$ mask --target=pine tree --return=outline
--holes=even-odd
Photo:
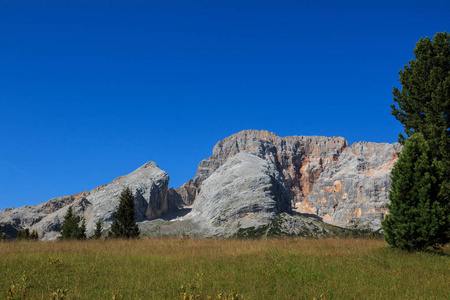
[[[29,229],[27,228],[23,230],[19,230],[17,235],[17,239],[20,240],[24,240],[29,239],[30,233]]]
[[[415,133],[420,132],[428,142],[432,150],[434,156],[445,163],[446,180],[441,186],[441,193],[447,196],[450,192],[450,35],[445,32],[438,32],[431,41],[430,37],[422,38],[417,42],[414,51],[415,59],[409,61],[409,65],[399,72],[400,76],[399,80],[402,86],[401,90],[393,88],[394,101],[399,106],[391,105],[391,113],[403,124],[405,135],[399,134],[399,142],[404,143],[405,139]]]
[[[79,219],[73,212],[72,206],[71,205],[68,209],[66,214],[64,218],[63,224],[61,228],[61,237],[59,237],[63,240],[72,239],[77,239],[79,236],[79,229],[78,225]]]
[[[449,242],[450,214],[448,200],[440,192],[440,188],[444,180],[445,167],[443,162],[437,159],[433,154],[433,150],[428,142],[421,133],[416,133],[406,140],[402,152],[392,171],[392,184],[389,195],[390,202],[388,206],[389,212],[382,224],[386,241],[392,246],[411,251],[416,250],[425,250],[430,247],[436,248]]]
[[[404,70],[399,71],[400,76],[399,80],[402,86],[401,91],[395,87],[393,92],[394,100],[398,105],[398,109],[395,105],[391,105],[391,113],[403,124],[406,137],[400,134],[400,141],[402,142],[408,137],[417,132],[421,132],[432,148],[436,153],[433,155],[441,155],[448,154],[450,143],[450,52],[450,35],[445,32],[440,32],[435,35],[432,41],[429,37],[420,39],[416,44],[414,51],[415,59],[409,61],[409,66],[404,66]]]
[[[399,141],[405,146],[397,164],[392,173],[393,184],[389,197],[392,203],[389,207],[389,215],[383,223],[383,227],[386,232],[386,239],[391,245],[410,250],[420,250],[432,246],[442,245],[449,242],[450,184],[450,35],[445,32],[435,34],[432,41],[429,37],[420,39],[414,50],[415,59],[409,61],[409,65],[399,72],[400,76],[401,91],[395,87],[393,92],[394,100],[398,106],[392,105],[391,112],[403,125],[405,135],[399,134]],[[432,224],[426,222],[427,217]],[[416,191],[416,196],[410,191]],[[419,224],[424,227],[418,228]],[[421,169],[424,173],[420,174]]]
[[[87,238],[86,231],[86,226],[85,217],[84,219],[83,217],[82,222],[79,228],[78,227],[78,232],[77,237],[79,240],[83,240]]]
[[[96,227],[94,233],[94,238],[96,239],[100,239],[102,234],[102,223],[100,219],[96,222]]]
[[[135,220],[135,210],[134,212],[135,201],[131,191],[127,186],[122,192],[120,196],[120,201],[117,210],[114,215],[115,219],[111,227],[110,233],[110,237],[119,238],[135,238],[139,236],[139,229],[137,224]]]
[[[31,231],[29,238],[30,239],[34,240],[38,240],[39,238],[38,232],[36,230],[32,230],[34,231]]]
[[[29,228],[27,228],[23,230],[19,230],[17,235],[17,239],[20,240],[36,240],[39,238],[38,234],[36,230],[30,231]]]

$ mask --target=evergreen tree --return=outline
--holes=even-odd
[[[27,228],[23,230],[19,230],[17,235],[17,239],[20,240],[37,240],[39,237],[37,231],[33,230],[34,231],[31,231]]]
[[[64,218],[63,224],[61,228],[61,237],[59,237],[63,240],[72,239],[77,239],[79,236],[79,229],[78,225],[79,219],[73,212],[72,206],[71,205],[68,209],[66,214]]]
[[[0,224],[0,239],[4,238],[3,237],[3,228],[1,222]]]
[[[31,231],[29,238],[33,240],[38,240],[39,238],[38,232],[36,230],[32,230],[34,231]]]
[[[391,105],[391,113],[403,124],[405,135],[400,134],[399,140],[402,144],[405,139],[415,133],[420,132],[428,142],[435,157],[442,161],[445,165],[446,179],[441,186],[441,192],[443,196],[450,194],[450,35],[445,32],[439,32],[432,38],[422,38],[417,42],[414,51],[415,59],[409,61],[409,66],[404,66],[404,70],[399,72],[400,76],[399,80],[402,86],[401,91],[395,87],[393,92],[394,100],[399,106]]]
[[[391,245],[405,249],[424,249],[430,246],[441,245],[449,241],[450,179],[450,35],[445,32],[435,34],[432,41],[429,37],[420,39],[414,50],[415,58],[399,72],[402,89],[393,88],[394,101],[399,106],[391,105],[392,114],[403,124],[405,135],[400,134],[399,141],[405,146],[397,164],[392,173],[393,184],[389,197],[392,203],[389,207],[389,215],[383,223],[386,233],[386,239]],[[424,225],[426,217],[434,224],[418,229],[418,215],[421,215]],[[422,176],[418,173],[420,168],[424,172]],[[412,195],[411,190],[417,191],[417,195]],[[415,136],[409,143],[407,138]],[[401,188],[397,182],[405,185]],[[419,145],[419,139],[423,144]]]
[[[87,238],[86,231],[86,223],[84,217],[82,221],[82,222],[79,228],[78,229],[78,234],[77,238],[80,240],[85,239]]]
[[[99,239],[101,238],[102,230],[102,223],[100,219],[96,222],[96,227],[94,233],[94,237],[95,239]]]
[[[17,235],[17,239],[20,240],[24,240],[29,238],[30,234],[30,232],[28,228],[27,228],[23,230],[19,230]]]
[[[133,195],[130,189],[127,186],[122,192],[120,196],[120,201],[117,210],[114,215],[115,219],[111,227],[110,234],[109,232],[110,237],[119,238],[135,238],[139,236],[139,229],[137,224],[135,220],[135,213],[134,208],[135,204]]]
[[[433,149],[422,133],[416,133],[406,140],[402,152],[392,171],[392,184],[389,195],[390,203],[388,205],[389,213],[382,223],[382,227],[385,232],[385,239],[392,246],[407,250],[425,250],[429,247],[437,247],[449,242],[450,214],[448,200],[440,192],[440,188],[444,180],[444,163],[435,157]]]
[[[414,51],[415,59],[409,61],[409,66],[404,66],[404,70],[399,71],[400,76],[399,80],[402,86],[401,91],[395,87],[393,92],[394,100],[398,105],[398,109],[395,105],[391,105],[391,113],[403,124],[406,137],[400,134],[400,141],[402,142],[408,137],[417,132],[421,132],[426,140],[429,142],[432,149],[439,158],[448,154],[450,142],[450,35],[445,32],[440,32],[435,35],[432,41],[429,37],[420,39],[416,44]]]

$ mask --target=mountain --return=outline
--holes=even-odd
[[[400,144],[358,142],[350,146],[346,140],[340,137],[296,136],[280,137],[267,131],[245,130],[219,141],[214,148],[212,156],[200,162],[196,176],[176,190],[186,204],[194,203],[201,189],[203,181],[207,178],[230,158],[242,151],[255,155],[273,164],[282,176],[282,182],[291,195],[293,210],[299,213],[313,215],[328,223],[344,227],[369,228],[377,231],[381,226],[381,221],[386,213],[386,205],[388,201],[388,191],[390,187],[390,173],[394,164],[397,160],[397,153],[401,151]]]
[[[38,231],[41,239],[46,240],[54,240],[58,237],[64,217],[69,206],[72,206],[74,213],[80,217],[86,219],[88,237],[93,234],[95,223],[100,219],[107,229],[114,219],[113,214],[119,203],[119,196],[124,187],[129,187],[133,193],[136,201],[135,211],[137,221],[161,217],[164,212],[177,209],[171,201],[168,185],[169,177],[167,173],[163,171],[153,162],[149,162],[128,175],[117,178],[109,184],[97,188],[89,192],[85,192],[70,196],[55,198],[42,204],[17,208],[9,208],[0,212],[0,222],[18,230],[26,228]]]
[[[174,235],[208,236],[232,236],[239,233],[244,237],[249,231],[264,228],[273,233],[275,227],[290,235],[297,234],[307,235],[321,226],[323,233],[332,234],[331,225],[350,228],[378,230],[386,212],[391,170],[402,147],[398,144],[360,142],[350,146],[343,137],[298,136],[280,137],[267,131],[245,130],[219,141],[213,149],[212,156],[200,162],[196,176],[175,190],[168,188],[169,176],[152,161],[128,175],[120,177],[109,184],[90,191],[70,196],[55,198],[42,204],[0,211],[0,223],[7,224],[9,235],[14,236],[14,231],[26,228],[38,230],[41,239],[52,240],[57,238],[66,209],[72,204],[75,213],[86,219],[88,235],[92,234],[95,222],[100,219],[106,229],[110,226],[121,190],[126,186],[130,187],[136,200],[136,218],[143,233],[149,236]],[[331,224],[327,226],[318,225],[322,221]]]

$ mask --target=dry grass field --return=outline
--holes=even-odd
[[[181,239],[154,239],[58,242],[0,242],[0,298],[5,299],[450,299],[450,258],[446,247],[447,255],[424,253],[408,253],[389,248],[383,240],[373,239],[275,239],[245,240]]]

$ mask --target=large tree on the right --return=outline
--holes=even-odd
[[[450,34],[444,32],[435,34],[432,41],[430,38],[422,38],[417,42],[414,51],[415,59],[410,60],[408,65],[404,65],[404,70],[399,71],[400,76],[401,90],[395,87],[393,92],[395,105],[391,105],[391,113],[403,124],[405,135],[400,134],[400,141],[402,142],[408,137],[415,133],[420,132],[435,150],[439,158],[446,155],[448,157],[450,142],[449,136],[450,118]]]
[[[389,212],[382,224],[386,241],[392,246],[411,251],[418,250],[425,250],[430,247],[438,247],[449,242],[449,217],[448,200],[441,194],[441,188],[444,178],[444,163],[435,157],[429,144],[421,133],[416,133],[406,140],[404,147],[392,171],[392,184],[389,195],[390,202],[388,206]]]
[[[389,197],[391,203],[388,207],[389,214],[383,224],[387,242],[396,247],[409,250],[423,250],[431,246],[435,247],[449,242],[450,210],[450,90],[450,34],[442,32],[437,34],[432,38],[423,38],[418,41],[414,50],[415,58],[399,72],[400,76],[401,90],[395,87],[393,92],[395,105],[391,105],[392,113],[403,125],[405,134],[400,134],[399,140],[405,146],[392,173],[392,186]]]

